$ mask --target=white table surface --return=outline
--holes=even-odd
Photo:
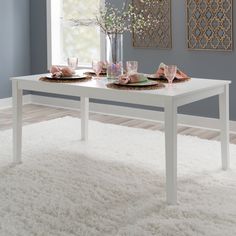
[[[192,78],[191,80],[184,82],[179,83],[175,83],[171,86],[165,86],[167,87],[163,89],[151,90],[132,91],[122,90],[118,90],[120,92],[128,92],[146,94],[151,94],[167,96],[181,96],[197,91],[219,86],[220,85],[228,84],[231,82],[227,80],[216,80],[212,79],[196,78]],[[98,88],[108,90],[112,90],[108,88],[107,89],[106,85],[109,81],[113,81],[102,77],[100,78],[102,79],[94,79],[90,81],[86,82],[78,83],[50,83],[51,85],[70,86],[77,86],[81,87]],[[13,80],[17,80],[29,82],[35,82],[38,84],[45,84],[45,82],[37,80],[41,77],[49,76],[51,74],[40,74],[38,75],[33,75],[18,77],[14,77],[10,79]]]
[[[231,82],[227,80],[217,80],[198,78],[193,78],[189,81],[168,85],[164,88],[153,90],[132,90],[132,91],[107,88],[106,84],[112,82],[106,78],[96,79],[87,82],[63,83],[40,82],[39,78],[49,74],[42,74],[40,75],[34,75],[11,78],[13,91],[13,111],[14,115],[13,138],[13,160],[17,163],[21,163],[22,135],[22,91],[27,90],[51,93],[65,95],[77,96],[81,98],[81,111],[82,115],[81,120],[81,137],[85,142],[88,138],[88,128],[89,98],[93,98],[114,101],[145,105],[151,106],[164,107],[165,113],[165,131],[166,153],[166,180],[167,204],[177,204],[177,107],[213,96],[219,95],[219,100],[221,132],[222,167],[225,171],[229,166],[229,85]]]

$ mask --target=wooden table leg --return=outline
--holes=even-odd
[[[83,141],[87,141],[88,139],[88,129],[89,113],[89,98],[85,97],[81,97],[80,100],[81,98],[80,102],[81,106],[81,138]]]
[[[224,91],[223,93],[219,95],[219,106],[220,116],[221,136],[221,152],[222,164],[222,168],[223,170],[227,170],[228,169],[230,165],[229,150],[229,85],[225,85],[224,87]]]
[[[173,99],[171,98],[166,102],[165,107],[165,145],[166,167],[166,184],[167,204],[168,204],[172,205],[177,204],[177,107]]]
[[[21,163],[22,147],[22,90],[18,88],[18,82],[13,80],[12,83],[12,89],[13,109],[13,162],[17,164]]]

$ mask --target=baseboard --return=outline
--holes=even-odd
[[[164,118],[163,112],[157,111],[126,107],[122,106],[93,103],[90,103],[90,111],[92,112],[106,114],[110,114],[118,116],[143,119],[146,120],[156,121],[163,122]],[[178,114],[178,123],[183,125],[193,127],[197,127],[214,130],[219,130],[219,120],[214,118],[201,117],[188,115]],[[56,107],[75,109],[78,110],[80,106],[80,102],[75,100],[49,97],[36,95],[31,95],[31,102],[35,104]],[[236,121],[230,121],[230,131],[236,134]]]
[[[2,109],[11,108],[12,106],[12,97],[8,98],[0,99],[0,109]],[[28,95],[24,95],[23,98],[23,104],[27,104],[31,103],[31,94],[26,94]]]

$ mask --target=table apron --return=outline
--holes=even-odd
[[[156,94],[134,93],[131,91],[106,90],[94,88],[90,88],[77,86],[65,86],[61,87],[56,84],[51,84],[47,83],[45,84],[37,83],[26,81],[18,81],[18,88],[23,90],[27,90],[39,92],[49,93],[61,95],[81,97],[81,96],[91,98],[103,100],[107,100],[117,102],[122,102],[126,103],[142,105],[158,107],[165,107],[165,102],[168,97],[162,95]],[[217,86],[212,88],[199,91],[191,92],[185,95],[174,97],[171,98],[175,100],[177,107],[181,106],[197,101],[210,97],[224,93],[224,86]]]
[[[131,91],[109,90],[104,89],[90,88],[79,86],[64,86],[62,87],[58,86],[54,86],[54,84],[47,84],[33,83],[26,81],[22,81],[18,84],[18,88],[24,90],[47,93],[62,95],[80,97],[86,97],[96,99],[112,101],[117,102],[121,102],[133,104],[150,106],[159,107],[164,107],[165,101],[166,96],[155,94],[151,94],[139,93]]]
[[[176,99],[177,107],[181,106],[197,101],[208,98],[213,96],[222,94],[224,91],[224,86],[219,86],[221,87],[217,87],[209,89],[209,88],[205,90],[201,91],[193,92],[195,93],[190,93],[186,95],[179,97]]]

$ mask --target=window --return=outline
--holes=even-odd
[[[95,15],[98,12],[100,5],[105,0],[48,0],[47,6],[48,34],[48,66],[55,65],[65,65],[68,57],[79,57],[79,67],[89,67],[93,58],[100,59],[102,60],[103,58],[104,37],[100,31],[99,27],[95,25],[74,27],[70,24],[66,23],[69,19],[75,18],[83,20],[89,20],[94,19]]]

